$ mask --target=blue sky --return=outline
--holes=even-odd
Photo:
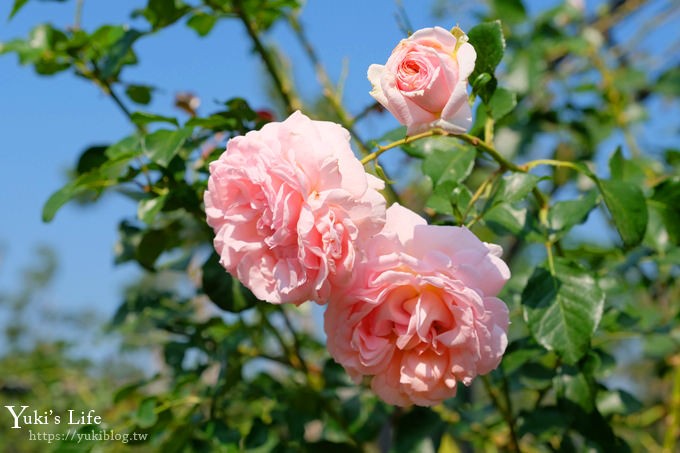
[[[67,170],[73,166],[81,151],[91,145],[117,141],[131,132],[132,127],[112,102],[94,86],[66,72],[52,77],[38,77],[30,67],[20,67],[15,55],[0,56],[0,134],[0,210],[3,214],[0,224],[0,292],[11,292],[19,286],[20,270],[34,261],[34,247],[46,243],[56,250],[60,263],[56,280],[42,302],[47,306],[74,309],[94,309],[108,317],[120,301],[120,289],[137,274],[135,265],[113,266],[117,222],[136,213],[135,205],[119,196],[110,195],[84,208],[71,203],[62,208],[51,223],[43,224],[40,217],[42,206],[51,193],[65,184]],[[206,113],[218,108],[213,102],[239,96],[246,98],[255,109],[269,107],[267,87],[258,59],[249,53],[250,45],[240,23],[234,20],[220,21],[209,37],[201,38],[181,23],[139,42],[136,48],[141,64],[126,70],[124,77],[128,82],[155,83],[160,87],[151,106],[141,108],[156,112],[182,116],[171,107],[175,92],[190,90],[202,99],[201,112]],[[368,94],[370,87],[365,74],[370,63],[384,63],[394,45],[403,35],[395,18],[397,10],[393,0],[370,1],[356,0],[338,2],[312,0],[306,5],[301,18],[331,76],[336,80],[347,63],[346,100],[350,111],[356,112],[372,101]],[[12,21],[7,20],[12,2],[2,2],[0,9],[0,42],[27,36],[31,28],[45,21],[63,27],[73,23],[76,2],[57,3],[29,1]],[[143,21],[129,19],[129,11],[145,6],[146,0],[84,1],[82,27],[89,31],[105,23],[125,23],[142,28],[148,27]],[[302,93],[311,96],[318,92],[311,67],[285,26],[278,26],[269,35],[289,57],[295,74],[305,87],[314,87]],[[432,19],[427,2],[405,0],[404,5],[414,28],[439,25],[450,28],[456,23]],[[474,24],[468,16],[457,19],[461,26],[468,28]],[[381,126],[368,122],[368,128]]]
[[[133,128],[112,102],[94,86],[68,72],[54,77],[38,77],[30,67],[20,67],[14,55],[0,56],[0,210],[3,214],[0,224],[0,293],[16,290],[21,269],[32,263],[34,246],[44,243],[54,247],[60,261],[59,272],[55,283],[43,302],[49,306],[95,309],[107,318],[120,301],[120,290],[136,273],[135,265],[113,266],[113,254],[118,220],[135,214],[136,206],[115,194],[85,208],[70,203],[61,209],[52,223],[44,225],[40,218],[43,202],[66,181],[66,170],[73,166],[80,152],[89,146],[116,141],[130,133]],[[149,111],[182,116],[172,108],[173,95],[180,91],[192,91],[202,99],[201,113],[207,113],[217,108],[212,102],[243,96],[255,108],[268,108],[267,80],[263,77],[259,62],[249,51],[250,44],[240,22],[225,20],[206,38],[201,38],[181,23],[139,42],[136,48],[141,64],[124,71],[125,81],[157,84],[159,89],[151,106],[142,108]],[[349,71],[345,85],[346,103],[350,111],[357,112],[371,102],[365,69],[372,63],[384,63],[391,50],[403,35],[395,18],[397,9],[393,0],[351,0],[339,1],[309,0],[300,17],[332,78],[337,79],[346,63]],[[7,21],[12,1],[0,4],[0,42],[27,36],[31,28],[40,22],[51,22],[61,27],[72,24],[76,2],[56,3],[31,0],[12,21]],[[129,19],[129,12],[146,4],[146,0],[85,0],[81,26],[90,31],[105,23],[125,23],[141,28],[148,27],[143,21]],[[295,74],[309,97],[319,92],[312,69],[285,26],[278,26],[267,38],[275,41],[289,57]],[[477,22],[469,13],[472,2],[459,2],[463,11],[457,18],[435,19],[430,14],[430,1],[403,0],[404,7],[415,29],[437,25],[449,28],[457,24],[467,30]],[[364,136],[378,136],[377,131],[397,124],[386,116],[363,125]],[[657,123],[651,129],[657,136],[676,133],[668,123]],[[527,2],[531,12],[559,2]],[[657,45],[665,38],[661,35],[650,42],[650,47]],[[664,111],[664,104],[654,108]],[[590,11],[594,3],[586,2]]]

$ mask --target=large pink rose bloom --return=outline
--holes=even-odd
[[[384,230],[367,245],[367,259],[357,272],[360,276],[345,293],[334,295],[325,314],[325,326],[328,348],[335,360],[344,367],[357,383],[365,376],[372,376],[371,387],[386,403],[402,406],[413,404],[429,407],[455,395],[458,381],[468,386],[477,375],[487,373],[497,367],[507,345],[508,309],[496,296],[510,276],[509,269],[500,258],[500,247],[482,242],[466,228],[427,225],[424,219],[404,207],[395,204],[387,210],[387,220]]]
[[[367,173],[350,148],[348,132],[337,124],[312,120],[297,111],[283,122],[266,124],[261,130],[231,139],[221,157],[210,164],[210,176],[204,197],[207,222],[215,231],[214,246],[225,269],[234,275],[260,299],[273,303],[301,303],[307,300],[325,303],[334,287],[346,285],[357,260],[355,242],[380,231],[385,220],[385,200],[377,190],[383,187],[383,182]]]
[[[474,47],[467,42],[467,36],[461,33],[458,39],[450,32],[440,27],[422,29],[400,42],[394,50],[385,65],[372,64],[368,70],[368,78],[374,88],[370,93],[375,99],[394,115],[399,122],[407,127],[407,134],[412,135],[438,127],[455,134],[465,132],[471,126],[472,116],[467,93],[467,79],[474,69],[476,57]]]

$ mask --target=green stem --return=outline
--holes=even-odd
[[[300,341],[298,337],[297,332],[292,323],[289,317],[285,311],[284,307],[280,306],[280,312],[287,327],[291,334],[293,341],[293,351],[295,354],[296,358],[305,374],[310,378],[310,371],[308,366],[302,355],[302,350]]]
[[[354,124],[358,122],[364,118],[371,113],[374,112],[380,111],[381,107],[382,108],[381,104],[376,101],[368,105],[357,114],[354,116],[353,121]]]
[[[76,5],[73,28],[75,30],[79,30],[81,26],[82,14],[84,0],[77,0]]]
[[[315,70],[317,78],[323,89],[323,95],[337,116],[341,125],[349,131],[354,141],[357,145],[362,156],[369,156],[369,149],[365,142],[354,127],[355,120],[344,107],[342,103],[340,94],[332,82],[316,51],[307,36],[303,26],[296,16],[293,15],[289,17],[289,23],[294,32],[297,39],[305,51]],[[398,202],[399,198],[397,193],[389,182],[389,175],[385,184],[386,197],[392,202]]]
[[[668,417],[669,423],[668,429],[665,434],[663,451],[668,452],[677,451],[676,448],[677,441],[680,434],[680,355],[677,355],[671,358],[671,363],[675,362],[673,387],[669,405],[669,413]]]
[[[464,212],[462,216],[464,220],[465,219],[476,202],[486,190],[490,183],[495,183],[498,177],[502,173],[501,169],[497,170],[482,182],[473,195]],[[480,219],[484,209],[470,222],[466,226],[469,228]]]
[[[407,136],[404,138],[393,142],[383,146],[377,146],[376,151],[372,152],[361,159],[361,163],[365,165],[365,164],[374,160],[378,158],[381,154],[390,149],[395,148],[414,141],[424,138],[439,135],[447,135],[447,133],[439,129],[431,129],[431,130],[418,134],[411,136]]]
[[[497,390],[493,388],[487,375],[479,376],[483,383],[484,387],[492,402],[503,418],[508,426],[510,433],[509,445],[508,446],[509,451],[519,453],[521,452],[514,424],[514,420],[512,415],[512,411],[509,400],[509,395],[505,401],[504,405],[501,398],[501,396]]]
[[[558,167],[563,167],[572,169],[579,172],[583,172],[583,168],[572,162],[567,161],[563,161],[552,159],[536,159],[538,160],[531,161],[519,166],[523,171],[527,172],[536,167],[540,165],[548,165]]]
[[[146,128],[134,122],[133,119],[132,114],[120,98],[115,92],[111,83],[100,76],[101,72],[95,60],[91,61],[93,71],[88,71],[86,67],[82,67],[81,72],[103,90],[106,95],[110,97],[120,110],[135,127],[139,133],[143,135],[146,134]],[[154,187],[148,170],[146,166],[139,157],[134,158],[137,162],[147,184],[145,191],[152,191]]]
[[[233,9],[236,14],[243,24],[257,52],[260,56],[266,68],[274,83],[276,89],[285,105],[288,114],[301,109],[301,103],[296,99],[278,71],[276,64],[270,52],[265,47],[260,39],[258,32],[250,19],[242,7],[242,0],[235,0]]]
[[[359,147],[362,154],[364,155],[368,154],[368,148],[365,144],[359,137],[356,131],[353,127],[354,120],[346,110],[342,104],[338,91],[332,82],[316,51],[307,37],[302,25],[296,16],[289,16],[289,22],[301,46],[302,46],[315,69],[317,79],[322,86],[323,90],[323,94],[338,117],[342,126],[349,130]]]
[[[486,153],[500,165],[502,169],[512,170],[511,171],[524,173],[528,171],[508,160],[499,153],[495,148],[479,138],[468,134],[457,134],[456,137],[474,146],[478,149]]]
[[[287,359],[289,364],[294,368],[300,370],[302,369],[302,364],[295,359],[296,356],[288,344],[284,339],[277,328],[273,326],[267,314],[260,306],[260,304],[256,304],[257,311],[260,313],[260,317],[264,325],[272,334],[274,336],[281,347],[284,354]]]

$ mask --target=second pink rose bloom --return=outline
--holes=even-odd
[[[396,46],[385,65],[372,64],[368,70],[368,77],[373,87],[370,93],[374,98],[396,117],[399,122],[407,127],[407,135],[413,135],[434,128],[441,128],[450,133],[459,134],[468,130],[472,122],[472,117],[467,90],[468,78],[474,69],[476,58],[476,52],[472,45],[467,42],[467,36],[462,33],[457,38],[450,32],[440,27],[420,29]]]
[[[455,395],[458,381],[468,386],[477,375],[488,373],[498,366],[507,345],[508,309],[504,302],[496,297],[510,276],[510,270],[500,257],[501,247],[482,242],[466,228],[428,225],[424,219],[408,209],[396,204],[387,210],[387,218],[384,230],[366,245],[366,260],[355,270],[356,278],[344,292],[334,293],[325,314],[325,327],[328,349],[332,355],[358,383],[365,376],[371,376],[371,388],[387,403],[402,406],[412,405],[431,406]]]

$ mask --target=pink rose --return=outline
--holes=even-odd
[[[468,102],[467,81],[475,66],[476,54],[475,49],[467,41],[467,36],[461,32],[458,39],[450,32],[440,27],[422,29],[400,42],[394,49],[385,66],[373,64],[368,68],[368,78],[374,88],[370,93],[374,98],[395,116],[399,122],[407,127],[407,134],[412,135],[438,127],[455,134],[466,132],[472,123],[471,109]]]
[[[501,247],[482,242],[466,228],[427,225],[424,219],[406,208],[395,204],[388,209],[384,230],[366,245],[366,259],[355,273],[360,276],[344,293],[334,295],[325,312],[325,325],[328,349],[336,361],[342,365],[357,383],[365,376],[372,376],[371,387],[387,403],[403,406],[411,404],[430,406],[455,395],[458,380],[468,386],[478,374],[485,374],[497,367],[507,345],[508,309],[496,296],[510,276],[509,267],[500,259]]]
[[[225,153],[210,165],[210,176],[204,197],[207,222],[215,231],[214,246],[221,258],[220,263],[259,298],[272,303],[301,303],[309,299],[324,304],[335,286],[342,286],[350,277],[356,260],[355,241],[379,232],[384,222],[385,200],[377,190],[383,187],[383,182],[367,173],[350,148],[348,132],[337,124],[312,120],[298,111],[282,122],[266,124],[260,131],[253,131],[230,140]]]

